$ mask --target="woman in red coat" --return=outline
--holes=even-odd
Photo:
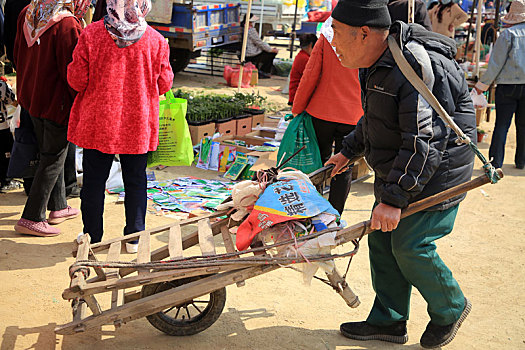
[[[296,92],[309,59],[315,45],[318,39],[315,34],[304,34],[299,36],[300,44],[301,49],[295,58],[292,67],[290,74],[289,93],[289,100],[288,105],[292,105],[295,97]]]
[[[328,39],[331,39],[331,17],[323,25],[322,33],[313,50],[304,71],[293,102],[292,113],[296,115],[305,111],[311,115],[323,163],[329,159],[335,143],[335,154],[339,152],[342,147],[342,139],[352,131],[363,114],[361,99],[361,92],[358,74],[358,70],[343,67],[340,62]],[[332,178],[330,188],[329,201],[338,212],[342,214],[346,200],[350,190],[351,182],[351,167],[347,171]]]
[[[55,236],[60,234],[60,229],[48,225],[61,223],[65,220],[78,216],[79,211],[67,205],[64,178],[64,164],[68,150],[67,133],[68,116],[76,93],[68,86],[66,74],[67,66],[71,61],[72,53],[82,29],[80,20],[88,9],[89,0],[34,0],[20,13],[17,24],[17,33],[13,50],[13,57],[17,72],[17,88],[19,104],[29,113],[34,129],[40,156],[40,160],[22,216],[15,226],[15,230],[20,233],[38,236]],[[46,221],[46,209],[50,210],[49,219]]]
[[[125,210],[126,218],[125,235],[144,230],[146,209],[146,174],[147,152],[156,150],[158,144],[159,112],[159,95],[166,93],[172,87],[173,75],[169,61],[169,46],[165,39],[145,22],[145,17],[151,8],[151,0],[107,0],[108,15],[101,20],[91,24],[83,31],[73,55],[73,61],[68,68],[68,82],[78,93],[71,112],[68,135],[71,142],[83,148],[83,187],[81,193],[81,208],[84,227],[83,232],[89,233],[93,242],[100,242],[103,235],[103,218],[105,185],[115,155],[119,153],[125,190]],[[136,242],[127,243],[128,251],[136,252]]]

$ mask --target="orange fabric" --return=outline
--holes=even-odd
[[[293,103],[297,90],[305,69],[310,56],[302,49],[297,55],[294,60],[290,74],[289,93],[289,103]]]
[[[298,114],[305,110],[310,114],[318,119],[352,125],[356,125],[363,114],[361,99],[361,91],[357,69],[349,69],[342,66],[330,44],[322,34],[312,52],[302,76],[293,104],[292,112]]]

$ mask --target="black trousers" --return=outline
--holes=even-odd
[[[76,145],[69,143],[68,150],[65,161],[64,168],[64,179],[65,185],[66,197],[70,195],[73,189],[77,187],[76,164]]]
[[[10,156],[14,141],[13,136],[9,128],[0,130],[0,187],[7,183],[7,171],[9,166]]]
[[[55,211],[63,209],[67,207],[64,179],[64,164],[68,148],[67,133],[67,126],[61,125],[45,119],[31,117],[39,149],[40,160],[22,216],[25,219],[38,222],[46,220],[46,208],[51,211]]]
[[[497,168],[502,167],[504,159],[507,134],[513,118],[515,123],[516,131],[516,149],[514,161],[517,167],[523,167],[525,164],[525,84],[499,84],[496,88],[496,116],[495,125],[489,150],[489,157],[492,158],[492,164]]]
[[[246,61],[252,62],[257,68],[259,70],[268,74],[271,74],[271,70],[273,65],[273,61],[276,56],[276,54],[277,53],[264,51],[259,54],[255,56],[250,57],[246,57]]]
[[[36,144],[36,149],[38,147],[32,121],[28,111],[23,108],[22,107],[20,124],[20,128],[15,129],[15,137],[18,143],[17,147],[19,153],[24,149],[31,149],[31,145]],[[66,197],[77,187],[76,168],[76,146],[70,142],[69,145],[64,165],[64,177]],[[17,174],[11,177],[22,177],[24,181],[24,189],[27,195],[29,195],[33,181],[33,176],[36,171],[37,166],[31,165],[29,164],[30,160],[38,163],[38,159],[30,154],[24,157],[26,163],[27,161],[26,169],[22,171],[19,166],[16,173]],[[21,162],[13,151],[14,162]],[[14,148],[12,144],[10,148]],[[21,164],[25,164],[23,160]],[[0,135],[0,141],[2,138]],[[0,170],[0,175],[2,174]]]
[[[342,142],[345,136],[355,129],[355,125],[351,125],[327,121],[316,118],[312,116],[313,125],[315,130],[318,143],[323,164],[331,157],[333,148],[335,143],[334,153],[338,153],[342,148]],[[350,166],[348,170],[332,178],[330,185],[329,201],[336,210],[342,215],[344,210],[345,203],[351,188],[352,166]]]
[[[81,191],[81,208],[83,224],[84,225],[83,232],[90,234],[92,243],[97,243],[102,240],[103,232],[103,215],[104,209],[105,187],[115,155],[103,153],[99,151],[91,149],[83,149],[83,185]],[[125,201],[124,201],[126,221],[126,225],[124,229],[124,235],[125,235],[145,230],[145,220],[147,201],[147,183],[146,174],[147,154],[137,154],[133,155],[121,154],[120,160],[125,191]]]
[[[65,160],[64,165],[64,177],[65,189],[66,197],[70,195],[74,189],[78,186],[77,182],[76,167],[76,145],[69,142],[68,149]],[[24,178],[24,188],[27,195],[31,188],[33,182],[33,178]]]

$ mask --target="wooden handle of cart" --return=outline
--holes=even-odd
[[[411,204],[402,211],[401,218],[402,219],[413,214],[429,208],[451,198],[455,197],[473,189],[477,188],[490,182],[490,180],[484,173],[483,175],[439,193]],[[375,231],[370,228],[370,220],[368,220],[351,226],[339,231],[336,236],[336,242],[338,245],[355,240],[362,236]],[[501,169],[497,169],[498,176],[503,179],[503,173]]]

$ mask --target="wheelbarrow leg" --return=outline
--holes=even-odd
[[[336,291],[345,301],[350,308],[355,308],[360,305],[360,301],[357,295],[353,292],[344,279],[337,270],[335,267],[331,274],[326,273],[331,285]]]

